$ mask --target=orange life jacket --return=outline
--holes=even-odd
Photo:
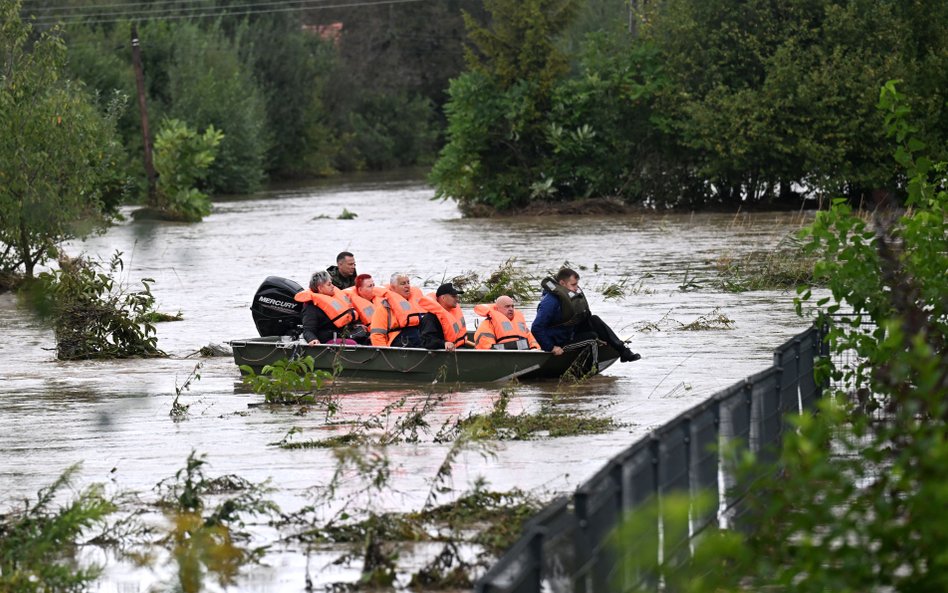
[[[368,327],[371,323],[372,318],[378,302],[378,298],[385,295],[386,289],[377,286],[373,288],[373,298],[371,301],[362,297],[358,292],[355,286],[342,290],[349,297],[358,315],[360,322]]]
[[[450,310],[445,309],[436,299],[425,296],[419,302],[422,308],[428,312],[436,315],[440,323],[446,342],[452,342],[458,347],[462,346],[466,343],[467,331],[464,315],[461,307],[457,306]]]
[[[294,299],[299,302],[311,302],[322,310],[336,327],[341,328],[357,320],[358,315],[347,295],[338,290],[331,296],[309,290],[305,290],[295,294]]]
[[[521,339],[526,340],[529,349],[540,349],[539,345],[528,328],[523,315],[520,311],[515,310],[513,320],[508,319],[503,313],[490,304],[480,304],[475,306],[474,310],[477,315],[487,318],[478,327],[474,337],[475,349],[492,349],[494,345],[517,341]]]
[[[425,311],[419,304],[419,300],[423,298],[420,289],[412,287],[410,300],[406,300],[399,294],[390,289],[386,290],[375,309],[371,322],[370,337],[372,345],[379,346],[390,346],[403,328],[419,325]]]

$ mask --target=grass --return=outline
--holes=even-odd
[[[605,433],[616,429],[620,426],[611,418],[593,416],[587,412],[563,409],[553,405],[543,406],[540,411],[533,413],[510,414],[507,409],[511,395],[509,391],[504,390],[495,402],[492,411],[488,414],[473,414],[457,422],[457,431],[470,431],[479,439],[508,440],[528,440],[545,437],[563,437]]]
[[[755,251],[736,257],[722,254],[714,263],[718,276],[714,283],[717,287],[729,292],[741,292],[761,290],[782,290],[793,289],[801,285],[814,286],[818,284],[814,274],[814,266],[818,258],[814,255],[805,254],[799,241],[794,235],[787,235],[774,249],[766,251]]]
[[[183,320],[183,315],[181,311],[175,314],[171,314],[154,311],[148,313],[143,316],[143,320],[151,323],[168,322],[179,321]]]

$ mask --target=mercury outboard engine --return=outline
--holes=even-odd
[[[304,289],[298,284],[291,280],[275,276],[268,276],[256,291],[251,307],[252,316],[258,332],[260,336],[275,336],[290,335],[294,337],[298,337],[303,304],[294,300],[294,295]]]

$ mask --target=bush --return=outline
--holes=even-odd
[[[159,208],[169,213],[172,217],[188,221],[198,221],[210,212],[210,203],[206,195],[194,187],[197,182],[207,176],[207,170],[215,160],[215,153],[224,136],[211,125],[205,131],[203,135],[199,135],[182,121],[171,119],[163,122],[162,128],[156,136],[154,157],[155,169],[159,175],[157,189]]]
[[[129,293],[116,283],[114,276],[123,266],[120,252],[116,252],[111,261],[107,272],[103,272],[99,263],[81,257],[74,259],[60,258],[60,270],[42,273],[26,292],[30,303],[44,316],[52,321],[57,343],[57,357],[61,360],[142,357],[161,357],[166,355],[157,346],[154,324],[147,319],[154,311],[155,300],[150,290],[151,279],[142,279],[143,290]]]

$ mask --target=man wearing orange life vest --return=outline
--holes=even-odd
[[[335,289],[328,272],[318,271],[311,277],[309,290],[301,291],[294,296],[295,301],[304,303],[301,315],[303,331],[302,337],[309,344],[332,343],[347,339],[350,334],[357,329],[357,314],[348,296]]]
[[[391,282],[384,296],[375,308],[372,318],[370,333],[371,345],[376,346],[408,347],[421,348],[419,324],[426,311],[418,304],[423,295],[420,290],[411,286],[409,277],[405,274],[396,273],[391,276]]]
[[[467,333],[463,312],[458,305],[460,292],[449,282],[438,287],[433,300],[429,295],[420,300],[421,306],[428,312],[421,321],[421,338],[423,347],[430,350],[442,349],[452,351],[465,344]]]
[[[481,304],[474,308],[475,313],[486,318],[479,325],[474,336],[474,342],[477,349],[505,348],[516,349],[541,349],[533,335],[527,327],[523,314],[515,309],[514,302],[510,296],[502,295],[496,299],[494,305]]]
[[[342,291],[350,298],[359,318],[359,321],[367,327],[371,325],[372,318],[376,309],[379,305],[381,299],[385,294],[386,290],[380,287],[376,287],[374,280],[369,274],[360,274],[355,278],[355,285]]]

